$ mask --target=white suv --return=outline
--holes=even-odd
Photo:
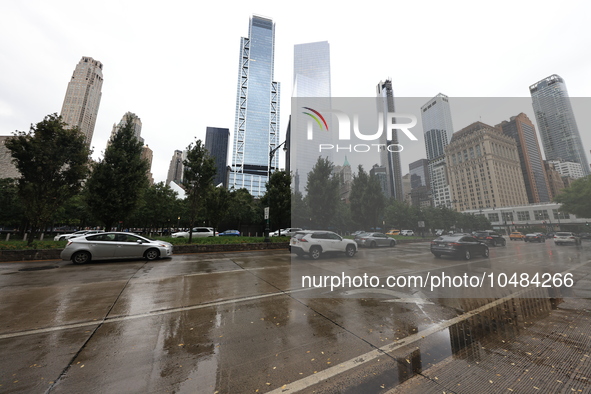
[[[412,230],[402,230],[400,233],[400,235],[405,236],[414,236],[414,231]]]
[[[284,229],[278,230],[269,234],[271,236],[279,236],[279,232],[281,235],[282,236],[287,236],[291,237],[292,236],[298,231],[302,231],[302,229],[300,228],[288,228]]]
[[[349,257],[353,257],[357,251],[357,244],[352,240],[343,238],[334,232],[328,231],[299,231],[295,233],[291,239],[290,246],[290,251],[299,256],[307,254],[314,260],[319,259],[323,253],[340,252],[344,253]]]
[[[214,229],[209,227],[196,227],[192,229],[193,236],[194,238],[207,237],[212,237],[219,235],[218,231],[214,232]],[[189,231],[182,231],[171,234],[171,238],[189,238]]]

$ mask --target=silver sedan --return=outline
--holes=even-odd
[[[172,254],[172,244],[162,241],[150,239],[136,234],[121,232],[106,232],[108,233],[95,234],[87,236],[82,236],[70,239],[60,256],[64,260],[71,260],[75,264],[82,264],[94,260],[120,259],[135,258],[144,258],[151,261],[159,257],[170,257]]]
[[[370,247],[386,246],[393,247],[397,245],[395,239],[391,238],[386,235],[382,233],[376,233],[364,233],[360,234],[355,237],[355,241],[359,246]]]

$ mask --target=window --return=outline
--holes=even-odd
[[[488,216],[489,221],[494,222],[499,222],[499,214],[497,213],[489,213]]]

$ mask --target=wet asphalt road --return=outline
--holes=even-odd
[[[499,315],[516,326],[524,322],[522,312],[532,304],[536,312],[528,314],[528,320],[543,319],[567,297],[591,297],[591,242],[585,241],[582,246],[556,246],[550,240],[543,245],[509,241],[506,247],[491,248],[490,258],[477,257],[468,262],[452,258],[436,259],[429,251],[429,243],[401,244],[395,248],[363,249],[352,260],[340,255],[324,257],[317,261],[293,256],[284,251],[178,255],[169,260],[98,262],[79,266],[63,261],[0,263],[0,393],[139,393],[388,392],[406,380],[464,350],[469,344],[464,335],[476,315],[480,334],[498,334]],[[493,288],[430,289],[413,286],[395,289],[384,287],[334,289],[301,289],[301,275],[340,275],[344,272],[350,276],[367,274],[384,280],[388,275],[472,275],[510,273],[573,273],[574,287],[555,290],[539,289],[523,296],[529,299],[515,304],[516,290]],[[495,327],[487,329],[494,314]]]

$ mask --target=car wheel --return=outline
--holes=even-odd
[[[483,253],[483,256],[487,258],[489,257],[489,249],[487,248],[486,247]]]
[[[377,246],[376,242],[372,242],[370,245],[371,248],[375,248]]]
[[[144,254],[144,256],[148,261],[152,261],[158,258],[160,254],[158,250],[156,249],[148,249]]]
[[[71,259],[74,264],[83,264],[88,262],[92,259],[90,253],[86,252],[77,252],[73,254]]]
[[[354,257],[354,256],[356,253],[356,248],[352,245],[348,245],[346,248],[346,255],[349,257]]]
[[[395,247],[396,245],[395,241],[391,241],[390,243],[390,247]]]
[[[434,253],[434,256],[437,258],[441,258],[441,254],[437,253]]]
[[[60,236],[59,241],[64,241],[65,239],[65,237],[61,237]]]
[[[506,240],[503,240],[502,243],[501,247],[502,245],[503,247],[506,246]]]
[[[471,258],[471,254],[469,250],[467,250],[464,252],[464,256],[465,260],[470,260]]]
[[[310,250],[310,257],[315,260],[319,259],[321,255],[321,248],[319,247],[312,247]]]

